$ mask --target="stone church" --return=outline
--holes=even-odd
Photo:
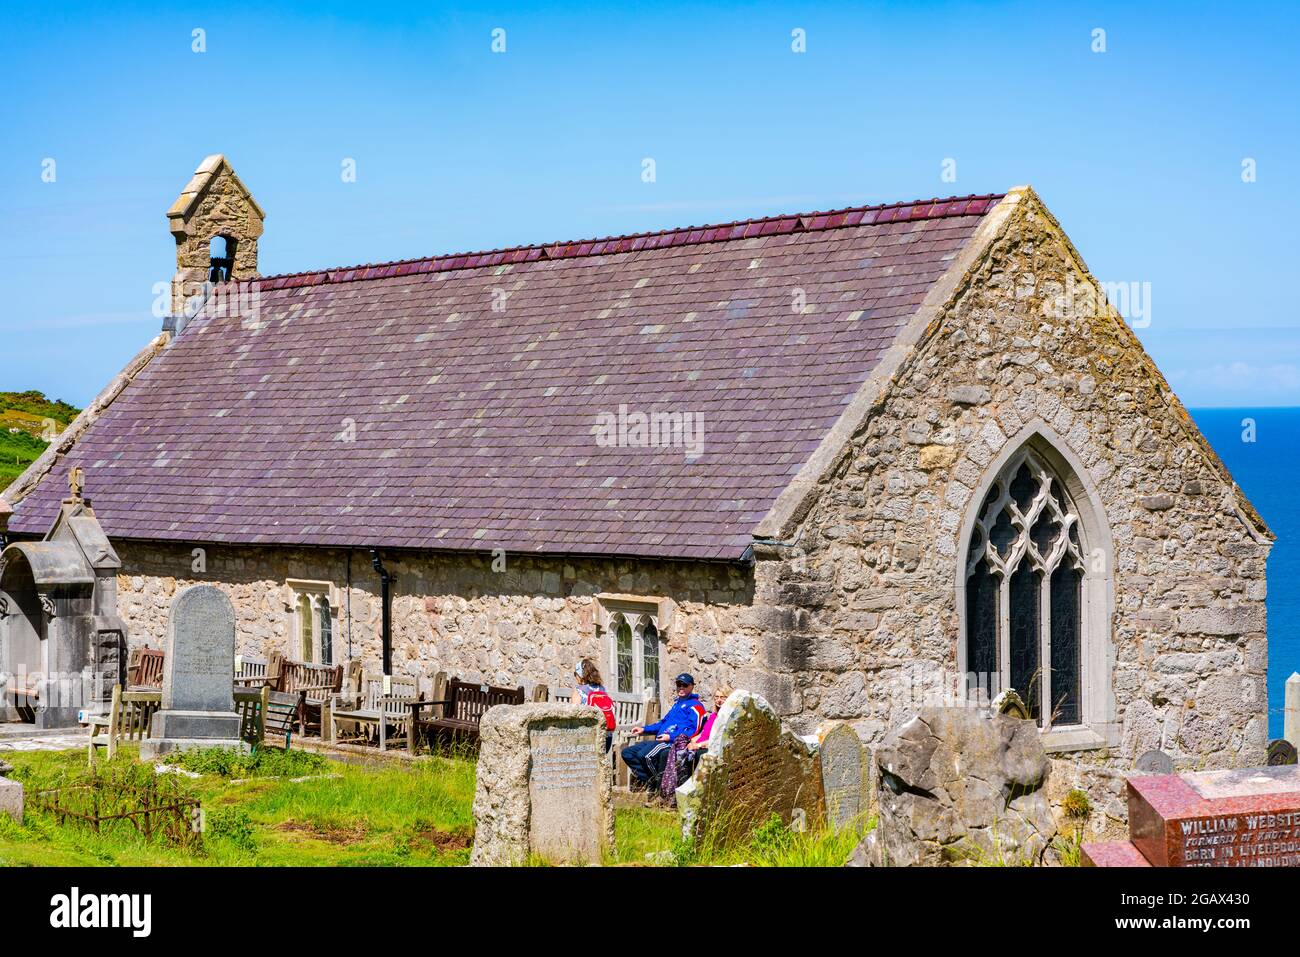
[[[1025,186],[1002,194],[919,201],[265,277],[256,263],[264,213],[226,160],[207,158],[168,214],[178,253],[172,319],[46,453],[2,495],[9,572],[0,577],[0,600],[19,577],[23,544],[44,535],[59,515],[70,469],[84,469],[86,495],[115,552],[117,604],[130,645],[162,646],[168,605],[177,588],[203,581],[225,588],[237,610],[239,652],[333,662],[349,659],[427,681],[437,671],[500,685],[569,686],[576,658],[595,657],[612,691],[664,695],[674,673],[692,671],[705,698],[719,684],[761,692],[802,733],[844,719],[870,744],[926,703],[1014,688],[1026,702],[1054,759],[1053,789],[1082,785],[1111,818],[1123,818],[1122,777],[1143,750],[1161,748],[1187,769],[1263,763],[1266,731],[1265,562],[1273,539],[1037,194]],[[11,595],[8,636],[31,604]]]

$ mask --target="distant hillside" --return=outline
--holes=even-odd
[[[62,431],[81,410],[61,400],[49,400],[40,391],[30,390],[23,392],[0,392],[0,489],[1,491],[47,448],[47,437]]]

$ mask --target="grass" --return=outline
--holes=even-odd
[[[11,432],[4,422],[0,420],[0,490],[6,487],[26,469],[47,447],[47,443],[25,431]]]
[[[277,770],[304,771],[301,761],[275,758],[260,768],[211,761],[216,772],[183,783],[203,803],[204,851],[197,855],[146,840],[132,832],[97,835],[83,827],[57,824],[53,817],[29,804],[23,826],[0,817],[0,865],[250,866],[298,865],[438,866],[466,864],[472,839],[473,764],[464,760],[433,757],[410,765],[374,768],[327,761],[316,768],[314,779],[298,782],[268,773]],[[84,751],[16,753],[8,757],[27,790],[55,786],[85,770]],[[116,760],[132,760],[133,752],[125,749]]]
[[[452,866],[468,864],[473,828],[474,761],[464,755],[428,757],[405,765],[361,766],[330,760],[314,753],[265,750],[255,757],[214,749],[174,756],[169,763],[199,777],[180,776],[179,785],[202,802],[203,848],[198,854],[148,841],[129,828],[97,835],[86,827],[59,823],[30,800],[22,827],[0,814],[0,866],[313,866]],[[609,865],[728,866],[842,866],[874,821],[839,831],[795,833],[774,817],[757,829],[750,839],[724,847],[681,840],[678,812],[654,807],[626,806],[616,808],[616,851],[604,862]],[[87,760],[83,751],[13,753],[7,756],[29,792],[84,778]],[[135,751],[126,747],[114,761],[134,761]]]
[[[0,392],[0,490],[4,489],[16,478],[43,452],[47,444],[42,437],[50,420],[54,421],[56,431],[61,431],[81,411],[60,400],[48,400],[42,393],[33,390],[25,392]]]

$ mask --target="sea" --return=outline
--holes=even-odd
[[[1192,417],[1277,538],[1267,564],[1267,609],[1269,648],[1268,689],[1270,739],[1281,737],[1283,724],[1284,683],[1291,674],[1300,671],[1300,495],[1296,495],[1296,470],[1300,463],[1300,408],[1206,408],[1189,410]]]

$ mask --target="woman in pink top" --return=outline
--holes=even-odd
[[[719,686],[715,692],[713,704],[714,708],[706,717],[700,731],[687,746],[689,751],[696,751],[707,748],[711,730],[718,715],[731,690],[723,686]]]

